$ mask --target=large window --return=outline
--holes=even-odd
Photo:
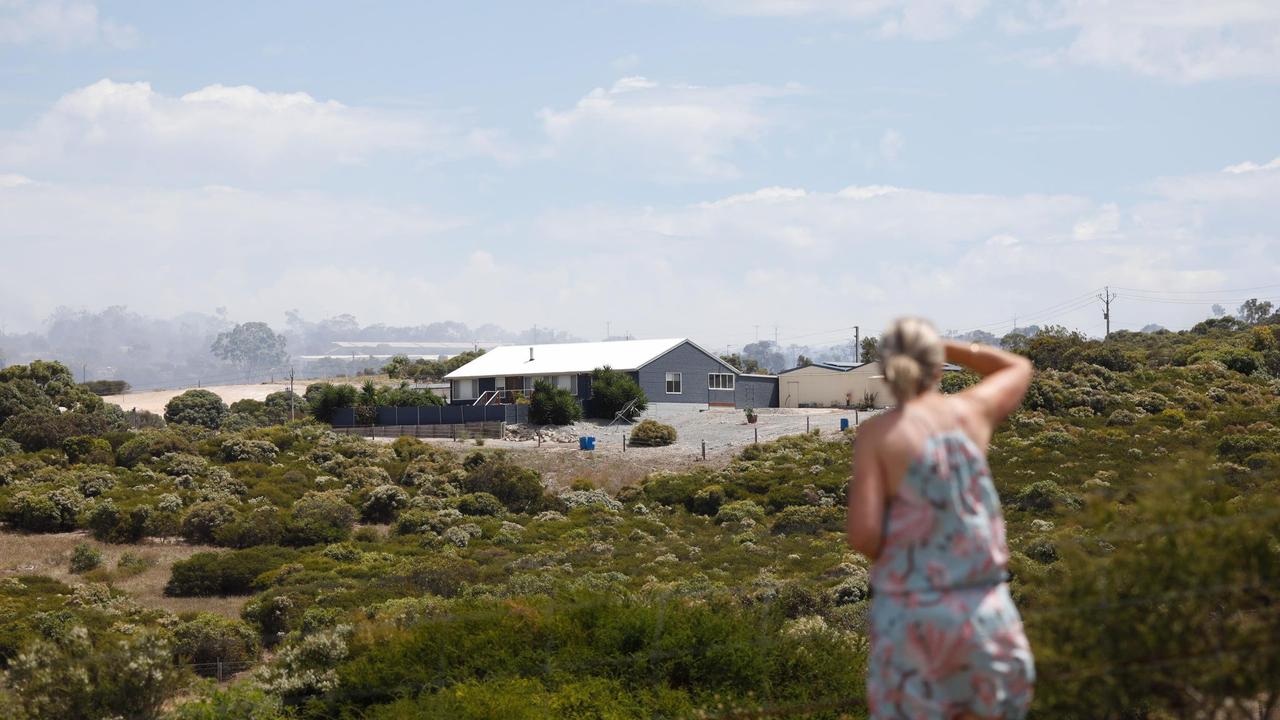
[[[665,388],[667,394],[682,394],[682,374],[679,372],[667,372],[665,375]]]
[[[709,381],[708,388],[714,390],[734,390],[735,386],[735,376],[731,373],[711,373],[709,376]]]

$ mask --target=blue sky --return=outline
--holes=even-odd
[[[1098,335],[1102,317],[1089,296],[1104,284],[1125,288],[1114,312],[1116,327],[1185,326],[1206,315],[1208,302],[1280,295],[1276,279],[1280,264],[1280,7],[1272,2],[1041,0],[1028,4],[968,0],[721,0],[530,3],[193,3],[0,0],[0,236],[7,258],[20,267],[46,267],[0,286],[3,320],[9,329],[33,329],[58,304],[94,309],[115,303],[158,316],[225,306],[234,319],[279,322],[291,307],[310,317],[353,311],[363,322],[416,323],[448,319],[513,327],[552,326],[594,338],[611,326],[641,336],[690,335],[716,347],[773,335],[835,342],[851,324],[874,329],[903,312],[926,314],[948,329],[1056,321]]]

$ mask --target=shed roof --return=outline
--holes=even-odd
[[[549,375],[573,373],[584,373],[606,366],[622,371],[636,370],[684,343],[689,342],[686,338],[668,338],[664,339],[503,346],[495,348],[448,374],[445,379],[531,375]]]

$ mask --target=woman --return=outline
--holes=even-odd
[[[971,720],[1024,717],[1030,704],[1034,673],[1033,657],[1005,582],[1008,556],[1002,515],[986,459],[986,449],[995,426],[1020,404],[1033,372],[1027,359],[990,347],[941,340],[928,321],[906,317],[895,322],[881,338],[881,360],[886,381],[899,406],[862,424],[857,431],[848,509],[848,543],[872,559],[871,655],[869,659],[868,698],[872,718]],[[937,390],[944,361],[965,365],[983,376],[982,381],[958,394],[944,395]]]

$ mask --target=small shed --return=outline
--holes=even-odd
[[[783,371],[778,377],[780,407],[847,407],[862,404],[868,399],[873,406],[882,407],[891,404],[893,400],[878,362],[859,363],[822,362]]]

